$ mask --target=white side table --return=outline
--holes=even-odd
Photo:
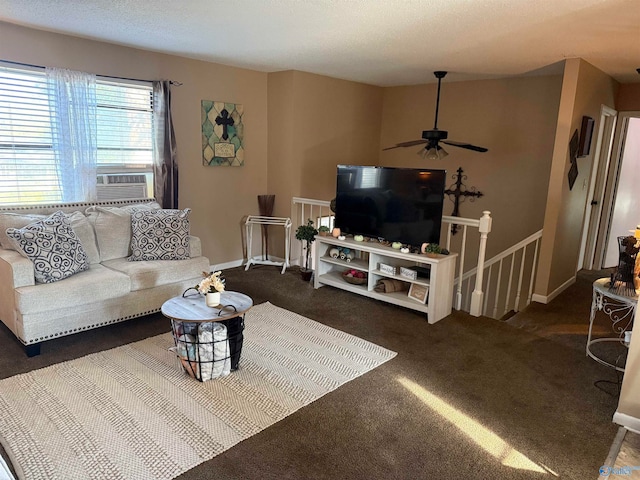
[[[247,260],[245,270],[246,272],[252,264],[258,264],[282,266],[282,275],[289,265],[290,234],[292,222],[290,218],[263,216],[255,216],[249,215],[245,222],[247,245]],[[271,261],[267,259],[261,259],[253,257],[252,252],[253,226],[253,225],[273,225],[285,227],[285,254],[284,261],[280,262]]]
[[[609,277],[596,280],[593,284],[593,295],[586,351],[587,356],[606,366],[613,368],[621,372],[625,371],[624,367],[613,364],[601,358],[593,352],[591,348],[593,344],[604,342],[616,342],[629,347],[625,342],[625,332],[630,332],[632,328],[635,311],[638,301],[638,294],[631,296],[620,294],[615,291],[609,291],[610,279]],[[612,323],[611,327],[613,335],[604,337],[592,338],[592,331],[595,318],[598,311],[601,311],[607,314]]]

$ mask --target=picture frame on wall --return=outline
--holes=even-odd
[[[429,286],[415,283],[412,283],[409,290],[408,297],[423,304],[425,304],[428,298]]]
[[[587,116],[583,116],[582,120],[580,136],[578,151],[577,156],[580,157],[584,157],[589,155],[594,126],[594,119]]]

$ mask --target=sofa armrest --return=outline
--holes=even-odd
[[[19,287],[35,285],[34,266],[32,262],[18,253],[18,251],[2,249],[0,247],[0,282],[1,288],[5,288],[13,290]]]
[[[34,268],[32,262],[15,251],[0,248],[0,320],[12,331],[18,336],[18,330],[16,324],[16,305],[15,288],[25,286],[35,285]]]
[[[201,239],[198,237],[190,235],[189,237],[190,247],[190,257],[193,258],[197,257],[202,256]]]

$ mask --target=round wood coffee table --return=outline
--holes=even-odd
[[[187,290],[183,296],[174,297],[165,302],[161,308],[162,313],[171,320],[174,342],[177,349],[181,346],[187,353],[186,357],[182,356],[181,360],[186,372],[196,379],[202,381],[199,358],[194,352],[198,352],[201,345],[197,332],[202,328],[202,324],[217,322],[224,324],[227,329],[227,337],[229,344],[229,353],[231,364],[231,370],[237,370],[242,348],[245,313],[254,305],[250,296],[237,292],[226,291],[221,293],[221,304],[216,307],[210,307],[206,305],[204,296],[194,293],[189,295]],[[188,332],[194,339],[190,342],[186,342],[190,348],[185,348],[185,336]],[[213,338],[209,346],[213,350]]]

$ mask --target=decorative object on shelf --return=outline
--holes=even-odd
[[[400,275],[409,279],[416,280],[418,275],[417,271],[413,269],[404,267],[400,267]]]
[[[362,235],[354,235],[354,241],[360,242],[364,241],[364,236]]]
[[[358,285],[362,285],[367,283],[367,276],[366,272],[354,269],[351,269],[343,272],[342,277],[345,281],[351,284]]]
[[[614,291],[620,294],[633,296],[636,292],[635,287],[634,272],[638,253],[640,249],[636,236],[622,236],[618,237],[619,255],[619,263],[615,270],[611,276],[611,282],[609,290]]]
[[[432,243],[422,244],[421,252],[427,256],[433,258],[437,258],[438,255],[448,255],[449,251],[443,248],[438,244]]]
[[[202,141],[203,155],[203,166],[244,166],[243,127],[243,105],[225,102],[201,100]]]
[[[200,282],[196,288],[200,293],[205,295],[206,305],[210,307],[216,307],[220,305],[220,292],[225,291],[225,280],[222,274],[222,271],[216,271],[210,274],[203,272],[204,279]]]
[[[310,281],[312,274],[312,270],[309,268],[311,251],[311,244],[315,241],[315,237],[319,231],[315,228],[312,220],[308,218],[307,224],[299,226],[296,231],[295,236],[296,239],[305,242],[305,262],[304,267],[300,269],[302,279],[306,281]]]
[[[337,238],[342,241],[346,239],[346,236],[342,235],[339,235]]]
[[[402,243],[400,242],[393,242],[391,246],[395,249],[399,249],[402,248]]]
[[[456,181],[453,185],[444,191],[454,203],[454,208],[451,216],[459,216],[459,209],[460,203],[464,202],[468,197],[472,203],[477,198],[482,197],[484,194],[476,190],[476,187],[468,187],[464,185],[463,180],[467,180],[467,176],[463,175],[463,171],[460,166],[457,170],[457,174],[453,176]],[[451,232],[455,235],[458,229],[458,225],[454,223],[451,227]]]
[[[374,291],[381,293],[389,293],[405,291],[409,291],[409,283],[394,279],[379,279],[374,287]]]
[[[336,238],[337,238],[341,235],[341,231],[340,228],[334,227],[332,231],[332,236]]]
[[[400,249],[401,253],[410,253],[410,248],[408,247],[403,247]]]
[[[339,258],[340,254],[340,248],[338,247],[334,247],[329,250],[329,256],[335,259]]]
[[[379,263],[379,270],[384,273],[387,274],[391,275],[395,275],[397,274],[397,270],[395,266],[387,265],[389,264]]]
[[[355,255],[354,252],[350,249],[345,247],[340,247],[340,253],[339,258],[342,260],[346,261],[348,263],[352,261]]]
[[[410,298],[424,304],[427,301],[429,289],[429,286],[418,284],[412,283],[408,294],[409,298]]]
[[[318,228],[319,235],[324,236],[328,236],[330,231],[329,228],[329,227],[323,225]]]

